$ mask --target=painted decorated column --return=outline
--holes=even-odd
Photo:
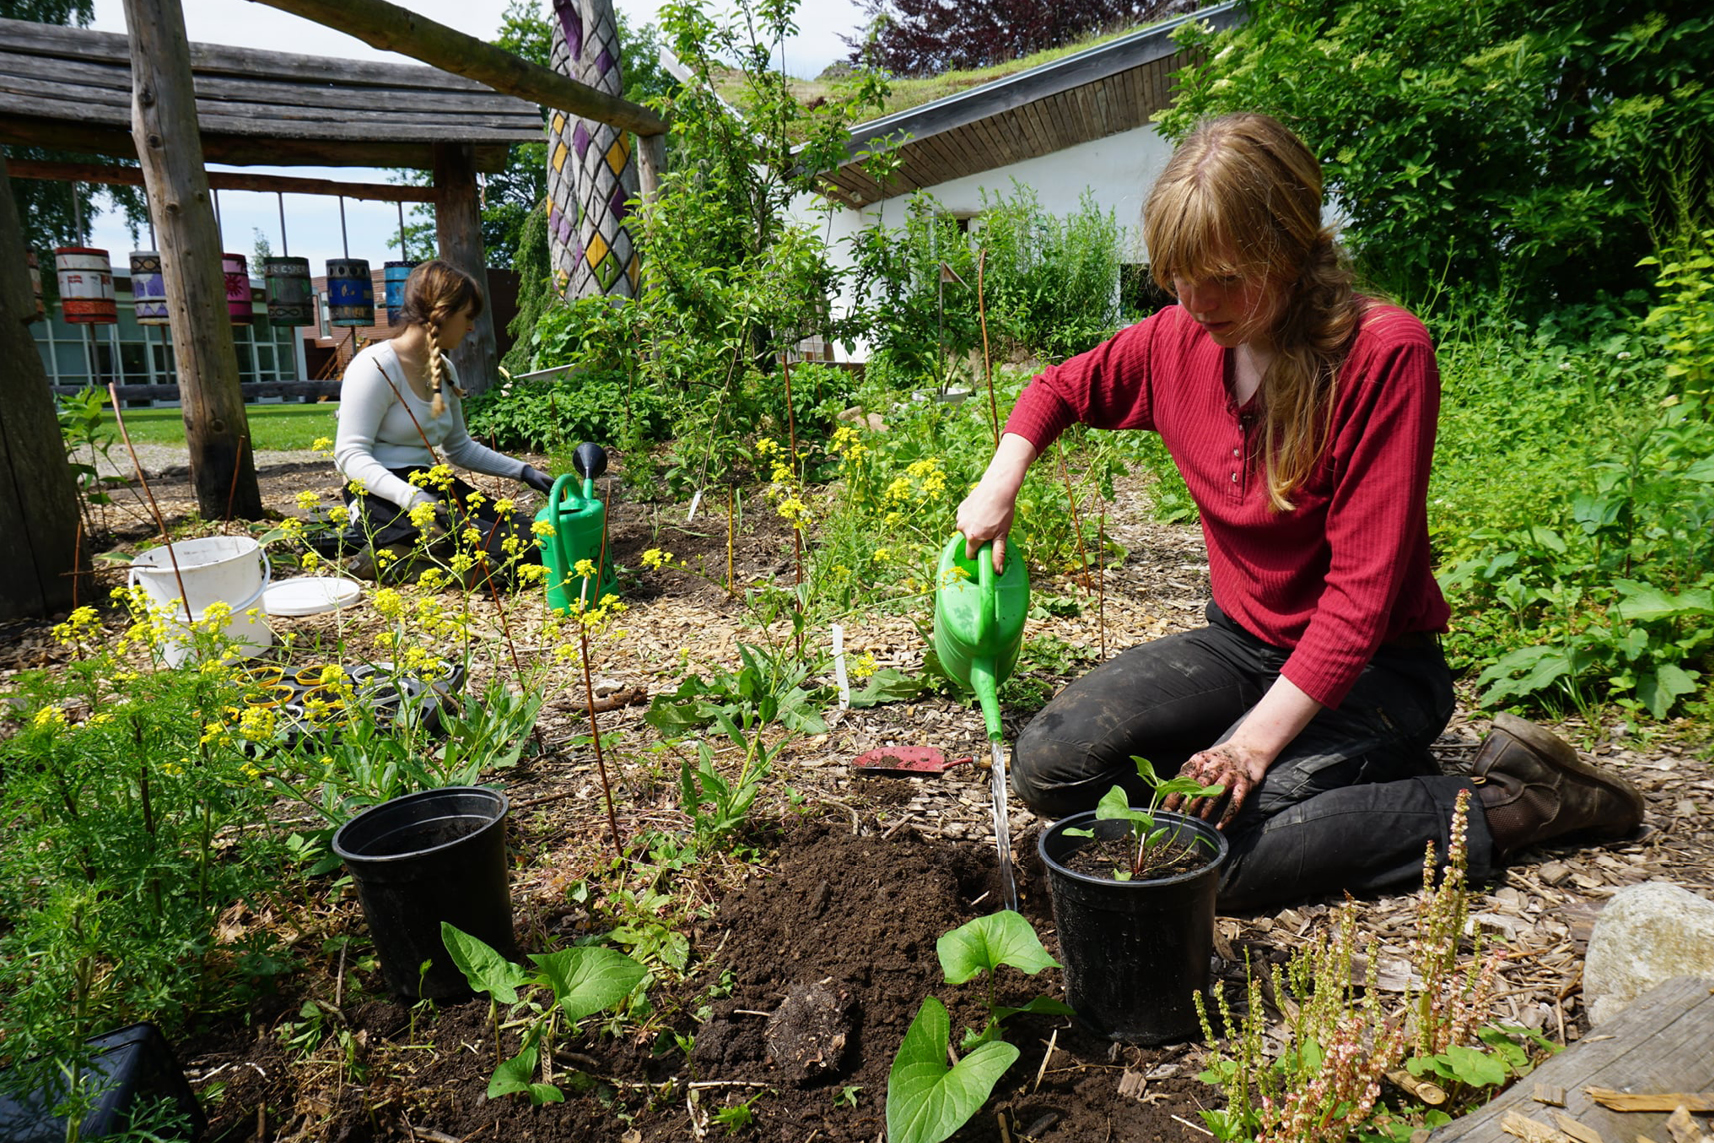
[[[638,193],[637,164],[629,134],[610,125],[553,111],[549,124],[548,225],[552,262],[557,287],[570,298],[592,295],[635,297],[639,268],[638,254],[626,224],[626,202]],[[611,0],[554,0],[553,68],[586,85],[617,96],[623,93],[618,31]]]

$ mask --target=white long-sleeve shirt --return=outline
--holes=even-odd
[[[359,352],[347,366],[342,383],[334,459],[346,481],[359,480],[369,492],[404,508],[435,501],[431,494],[390,473],[389,468],[429,468],[437,462],[424,441],[442,450],[447,460],[469,470],[521,481],[526,465],[521,461],[483,446],[470,437],[456,391],[457,376],[450,361],[443,359],[445,410],[439,418],[432,416],[432,403],[414,394],[390,341],[381,341]]]

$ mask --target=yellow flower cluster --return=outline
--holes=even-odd
[[[438,464],[425,471],[418,470],[411,473],[407,480],[414,486],[424,488],[435,488],[444,492],[450,491],[454,478],[453,470],[445,464]]]
[[[644,551],[641,558],[644,567],[653,570],[658,570],[671,565],[674,558],[672,553],[658,548],[651,548]]]
[[[324,436],[315,439],[312,443],[311,448],[313,452],[323,455],[331,455],[334,445],[334,440]]]
[[[319,502],[320,497],[318,493],[312,490],[302,490],[296,494],[296,503],[300,510],[307,511],[313,510]]]
[[[842,463],[853,465],[860,463],[867,455],[869,448],[861,442],[859,431],[852,425],[843,425],[835,430],[831,443],[832,452],[841,457]]]
[[[396,589],[386,587],[376,591],[371,604],[377,612],[388,619],[399,620],[403,618],[406,606],[403,598]]]
[[[878,665],[872,654],[865,652],[855,657],[850,666],[851,675],[858,679],[866,679],[872,677],[876,672]]]
[[[64,646],[70,647],[84,642],[99,629],[99,618],[94,608],[86,605],[74,609],[64,622],[55,625],[52,629],[54,640]]]

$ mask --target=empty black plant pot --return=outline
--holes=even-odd
[[[1092,810],[1059,820],[1039,836],[1038,848],[1046,866],[1069,1003],[1083,1021],[1108,1039],[1150,1045],[1193,1038],[1200,1030],[1193,997],[1208,988],[1219,872],[1230,848],[1224,836],[1204,821],[1165,811],[1155,813],[1157,825],[1172,825],[1174,841],[1191,836],[1207,862],[1192,871],[1156,879],[1115,880],[1110,873],[1091,875],[1068,869],[1064,860],[1094,839],[1066,835],[1067,828],[1094,829],[1097,840],[1121,836],[1129,823],[1097,820]]]
[[[403,998],[453,999],[472,995],[467,980],[445,950],[440,925],[444,920],[507,954],[514,946],[504,836],[508,801],[503,793],[481,787],[449,787],[410,794],[375,806],[343,825],[335,834],[332,847],[353,876],[389,989]],[[419,972],[423,961],[433,961],[426,973]]]

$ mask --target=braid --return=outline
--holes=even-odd
[[[429,351],[428,358],[431,385],[433,392],[431,407],[431,415],[437,419],[444,415],[446,407],[443,395],[444,378],[438,339],[438,322],[431,320],[424,323]]]

